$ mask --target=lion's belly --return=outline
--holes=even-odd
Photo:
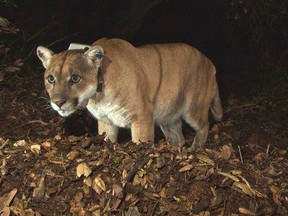
[[[101,120],[107,123],[118,126],[119,127],[131,127],[131,123],[132,117],[130,113],[124,108],[120,106],[113,104],[108,103],[108,104],[95,103],[95,101],[90,99],[87,106],[88,111],[97,119]]]
[[[87,106],[88,111],[97,119],[101,120],[104,122],[121,127],[130,128],[133,120],[135,116],[133,111],[129,110],[124,107],[110,102],[106,102],[96,103],[94,100],[90,99]],[[161,99],[157,101],[154,105],[153,116],[154,123],[158,125],[167,125],[172,124],[181,117],[183,113],[183,109],[184,105],[182,97],[177,97],[172,99],[170,98],[160,97]]]
[[[182,116],[183,112],[183,104],[181,103],[176,104],[175,101],[168,101],[164,102],[164,101],[156,104],[155,107],[153,114],[154,122],[159,125],[167,125],[172,124]]]

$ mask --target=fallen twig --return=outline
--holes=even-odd
[[[67,39],[73,36],[75,36],[80,33],[78,32],[76,33],[75,33],[71,35],[66,36],[62,38],[58,39],[55,41],[47,45],[47,47],[49,47],[57,43]]]
[[[240,157],[242,164],[244,163],[243,160],[241,149],[239,145],[238,144],[238,149]]]
[[[1,150],[7,145],[10,140],[8,139],[0,146],[0,150]]]
[[[270,143],[269,143],[266,150],[266,153],[268,156],[270,148]]]
[[[37,32],[24,42],[27,43],[28,43],[36,38],[43,33],[44,34],[46,34],[49,30],[53,28],[54,25],[55,27],[55,22],[53,19],[49,24],[39,31]]]
[[[9,133],[14,130],[17,130],[27,125],[36,123],[41,124],[45,126],[46,126],[50,123],[45,122],[41,120],[32,120],[30,121],[29,121],[20,125],[17,126],[8,130],[1,134],[1,136],[3,136]]]
[[[149,157],[145,159],[144,160],[137,164],[131,169],[127,175],[126,180],[128,182],[132,182],[133,179],[137,172],[144,167],[145,163],[146,165],[150,159],[150,157]]]
[[[231,108],[226,110],[225,112],[227,113],[232,111],[232,110],[244,108],[255,106],[258,104],[255,103],[251,103],[253,104],[246,104],[233,107],[231,107]]]
[[[142,161],[138,163],[131,169],[127,175],[126,180],[124,184],[123,191],[123,196],[117,208],[115,209],[119,209],[123,203],[126,197],[127,193],[126,188],[128,187],[126,187],[128,182],[132,182],[133,179],[137,172],[141,169],[147,164],[150,159],[150,157],[145,158],[143,161]]]

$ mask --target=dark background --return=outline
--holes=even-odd
[[[67,48],[70,42],[75,42],[89,44],[102,37],[118,37],[127,40],[136,46],[149,43],[161,43],[182,42],[187,43],[199,49],[215,63],[218,73],[218,79],[223,98],[232,93],[243,95],[252,90],[263,91],[267,85],[277,88],[278,94],[287,93],[285,84],[277,81],[287,77],[288,39],[288,0],[156,0],[87,0],[83,1],[77,0],[27,0],[23,1],[11,0],[2,0],[0,12],[2,16],[7,18],[21,30],[21,36],[13,40],[19,42],[19,46],[14,45],[19,51],[19,56],[30,62],[39,64],[34,51],[38,45],[47,46],[57,52]]]

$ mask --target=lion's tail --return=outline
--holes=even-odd
[[[210,108],[215,120],[218,121],[222,121],[223,115],[223,110],[221,101],[219,93],[218,86],[216,81],[215,79],[216,84],[215,85],[215,91]]]

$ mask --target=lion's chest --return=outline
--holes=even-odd
[[[131,121],[132,117],[129,113],[127,109],[116,104],[105,102],[96,103],[94,100],[90,99],[89,100],[87,107],[88,111],[97,119],[101,120],[107,123],[115,125],[121,127],[130,127],[131,125]]]

